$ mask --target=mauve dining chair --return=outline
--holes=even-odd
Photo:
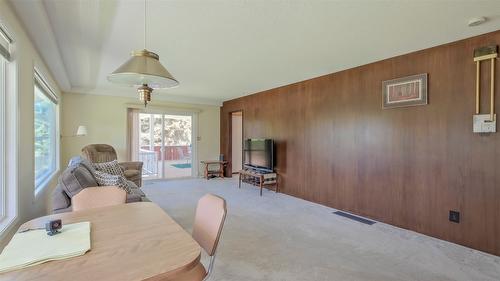
[[[123,204],[126,202],[126,194],[125,190],[115,186],[108,186],[104,187],[89,187],[85,188],[77,194],[71,198],[72,204],[72,210],[77,211],[94,208]]]
[[[194,221],[192,236],[211,258],[207,269],[200,263],[190,271],[180,276],[176,276],[175,279],[167,279],[163,281],[171,280],[182,281],[206,281],[210,277],[213,270],[216,252],[223,227],[227,211],[226,206],[226,201],[217,195],[207,194],[200,199],[197,206]]]

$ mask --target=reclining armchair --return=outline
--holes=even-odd
[[[84,158],[93,163],[109,162],[117,159],[117,155],[115,150],[112,146],[105,144],[91,144],[86,146],[82,150],[82,154]],[[142,187],[142,172],[143,162],[135,161],[130,162],[123,162],[119,163],[119,164],[124,172],[125,178],[135,183],[138,187]]]

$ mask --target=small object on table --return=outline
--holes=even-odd
[[[62,222],[59,218],[58,220],[52,220],[46,223],[45,225],[45,230],[47,231],[47,235],[52,236],[61,232],[59,231],[62,227]],[[16,233],[24,233],[29,231],[38,230],[44,229],[43,227],[39,227],[37,228],[27,228],[19,231]]]
[[[204,177],[208,180],[208,179],[217,177],[224,178],[224,168],[228,162],[226,161],[209,160],[207,161],[201,161],[201,163],[205,165],[204,173]],[[216,169],[210,169],[210,166],[215,166],[218,168]]]
[[[262,192],[263,188],[271,189],[271,187],[274,187],[274,191],[277,193],[279,192],[278,177],[278,173],[262,173],[257,170],[249,169],[239,170],[239,188],[241,188],[241,182],[243,182],[256,186],[260,188],[260,196],[262,196]]]
[[[52,220],[46,223],[46,227],[47,235],[52,236],[60,233],[60,229],[62,228],[62,223],[61,219],[56,219],[58,220]]]

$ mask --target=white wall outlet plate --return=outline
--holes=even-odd
[[[494,114],[494,121],[490,121],[490,114],[476,114],[478,115],[473,115],[473,132],[476,133],[495,133],[496,131],[496,114]]]

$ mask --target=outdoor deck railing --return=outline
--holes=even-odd
[[[161,152],[161,146],[154,146],[152,151],[149,146],[142,146],[139,152],[139,161],[143,161],[143,176],[157,176],[159,171],[159,164]],[[185,160],[189,162],[191,158],[191,146],[166,146],[163,151],[163,161],[181,160]]]
[[[156,176],[158,173],[158,160],[157,153],[154,151],[140,149],[139,154],[139,161],[143,161],[143,172],[142,172],[144,176]]]

